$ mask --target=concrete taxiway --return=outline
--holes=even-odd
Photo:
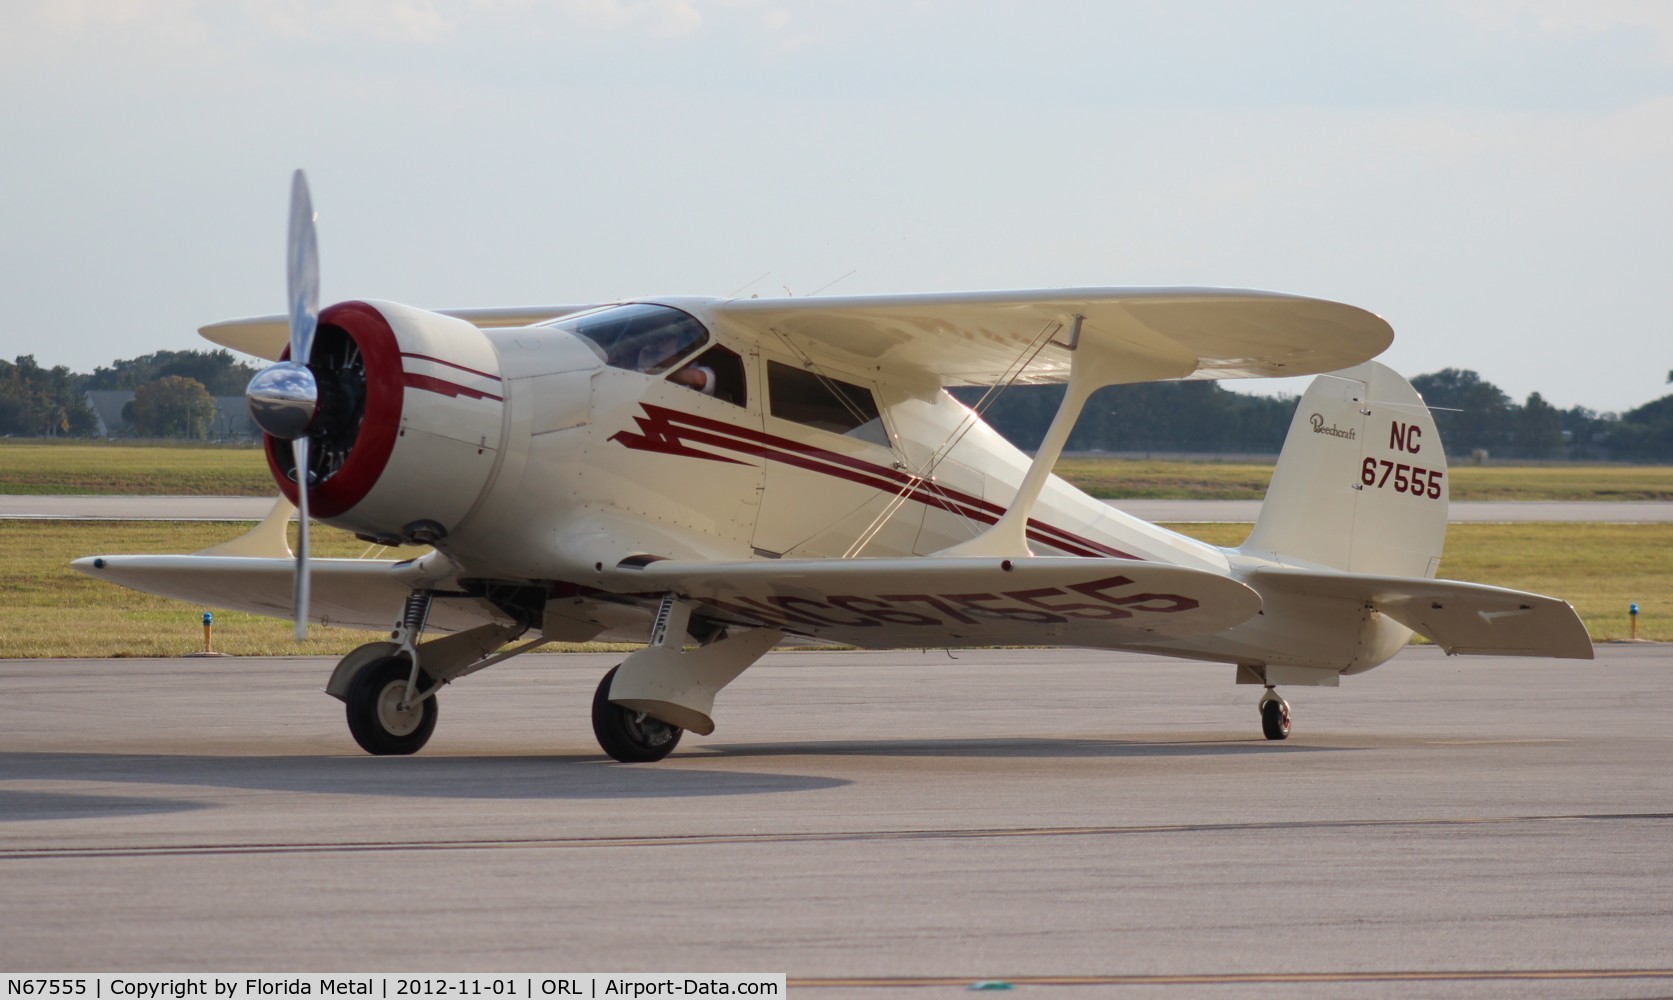
[[[0,495],[0,519],[37,519],[259,521],[273,508],[273,499],[256,497],[210,497],[44,496]],[[1580,522],[1657,523],[1673,522],[1673,502],[1543,502],[1457,501],[1449,504],[1449,519],[1453,522]],[[1261,500],[1114,500],[1109,504],[1143,519],[1158,522],[1253,522],[1258,515]]]
[[[720,696],[718,730],[657,765],[615,765],[597,752],[586,720],[592,690],[613,657],[527,655],[445,690],[436,738],[414,758],[367,758],[351,744],[338,704],[319,692],[331,662],[312,658],[0,662],[0,961],[6,971],[788,971],[796,996],[955,996],[979,980],[1003,980],[1032,996],[1650,996],[1673,990],[1673,648],[1601,645],[1595,663],[1443,656],[1425,647],[1334,689],[1289,689],[1297,733],[1281,744],[1259,739],[1255,688],[1234,686],[1231,668],[1082,650],[771,654]]]

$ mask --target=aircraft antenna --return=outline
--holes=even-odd
[[[857,267],[833,280],[808,295],[807,297],[814,297],[856,273],[857,273]]]
[[[735,298],[750,287],[770,276],[772,272],[768,269],[756,278],[751,280],[728,295],[727,298]]]
[[[1431,406],[1424,404],[1414,404],[1383,400],[1367,400],[1364,405],[1375,406],[1406,410],[1414,412],[1455,412],[1460,413],[1465,412],[1462,408]]]

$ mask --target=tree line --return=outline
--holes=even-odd
[[[118,361],[87,374],[74,373],[64,366],[43,369],[30,354],[9,362],[0,359],[0,436],[91,437],[98,435],[98,418],[85,396],[89,390],[132,390],[135,396],[122,413],[137,435],[144,437],[199,439],[206,437],[215,412],[213,396],[241,395],[257,368],[225,350],[162,351]]]
[[[223,350],[157,351],[77,375],[63,366],[42,369],[31,355],[0,363],[0,436],[93,437],[99,424],[85,397],[87,390],[132,390],[136,395],[123,414],[140,437],[205,438],[214,412],[212,397],[241,395],[257,367]],[[1673,461],[1673,394],[1623,413],[1601,413],[1584,407],[1556,408],[1535,391],[1520,403],[1473,371],[1449,368],[1411,379],[1431,409],[1449,455],[1466,457],[1481,451],[1495,458],[1649,461]],[[1235,393],[1207,381],[1148,383],[1107,387],[1092,395],[1067,445],[1082,451],[1271,454],[1281,449],[1298,397],[1264,397]],[[1036,447],[1062,400],[1063,386],[1022,386],[1005,390],[983,415],[1005,437],[1026,450]],[[954,395],[974,406],[985,389],[954,389]]]
[[[1465,458],[1482,452],[1493,458],[1640,461],[1673,461],[1673,394],[1623,413],[1601,413],[1585,407],[1556,408],[1535,391],[1521,404],[1473,371],[1450,368],[1410,379],[1431,409],[1447,454]],[[1263,397],[1231,392],[1213,381],[1146,383],[1107,387],[1092,394],[1068,442],[1069,450],[1123,452],[1275,454],[1282,448],[1299,396]],[[1063,386],[1021,386],[1006,390],[983,415],[1007,439],[1028,451],[1039,445],[1063,395]],[[974,406],[986,390],[979,387],[952,390],[960,400]]]

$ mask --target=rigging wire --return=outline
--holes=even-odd
[[[1022,375],[1063,326],[1059,320],[1048,320],[1032,341],[1025,345],[997,381],[993,383],[942,443],[916,469],[908,473],[909,477],[868,527],[844,552],[843,558],[854,558],[879,533],[887,522],[924,483],[930,481],[935,469],[976,425],[985,411]],[[941,508],[960,517],[977,534],[979,530],[968,516],[943,503]]]

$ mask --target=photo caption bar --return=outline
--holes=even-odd
[[[514,998],[521,1000],[550,1000],[567,997],[603,998],[708,997],[785,997],[787,974],[697,973],[658,973],[422,974],[219,974],[7,974],[3,1000],[55,1000],[254,1000],[303,996],[366,997],[384,1000],[415,998]]]

